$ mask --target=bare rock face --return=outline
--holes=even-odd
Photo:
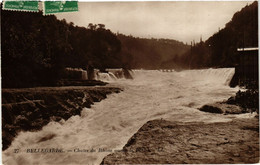
[[[13,89],[2,89],[2,138],[3,150],[5,150],[11,143],[13,139],[19,131],[32,131],[40,129],[51,121],[58,121],[62,119],[66,120],[72,116],[76,115],[80,115],[81,111],[84,107],[90,108],[94,102],[99,102],[104,99],[105,99],[107,95],[113,93],[117,93],[122,90],[118,88],[108,87],[59,87],[44,87],[42,88],[35,88]]]
[[[109,155],[104,158],[101,164],[183,164],[187,163],[192,164],[208,164],[215,163],[213,164],[246,163],[255,163],[259,162],[259,132],[258,119],[254,118],[255,119],[237,120],[231,122],[221,123],[213,123],[209,124],[201,123],[179,123],[162,120],[156,120],[150,121],[140,128],[138,132],[132,136],[121,152],[116,152]]]

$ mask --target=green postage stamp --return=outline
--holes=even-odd
[[[78,11],[78,2],[76,1],[44,1],[44,7],[43,5],[44,14],[51,14],[56,13],[69,12]]]
[[[3,9],[6,10],[22,11],[26,11],[37,12],[38,10],[38,1],[4,1],[3,4]]]
[[[78,11],[78,1],[43,1],[43,11],[45,15],[48,14],[60,13],[65,12],[71,12]],[[5,0],[3,4],[3,9],[7,10],[22,11],[26,11],[37,12],[39,9],[38,1],[32,1],[14,0]]]

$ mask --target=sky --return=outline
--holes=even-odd
[[[252,3],[252,1],[165,1],[167,2],[158,1],[154,2],[79,2],[79,12],[63,13],[56,14],[57,18],[61,19],[65,18],[67,22],[73,22],[75,25],[87,27],[89,23],[98,24],[103,24],[114,33],[118,32],[127,35],[131,35],[136,37],[149,38],[162,38],[173,39],[189,43],[194,40],[198,42],[201,36],[204,41],[220,29],[225,27],[225,24],[231,20],[234,13],[241,10],[243,7]]]

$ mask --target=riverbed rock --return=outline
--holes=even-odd
[[[212,164],[255,163],[259,163],[259,120],[255,118],[251,119],[244,119],[234,120],[230,122],[214,123],[209,123],[209,124],[197,122],[191,123],[186,123],[162,120],[156,120],[150,121],[143,125],[129,140],[123,148],[121,152],[115,152],[105,157],[101,164],[188,164]]]
[[[209,104],[205,105],[198,109],[201,111],[213,113],[217,113],[230,114],[239,114],[248,112],[246,111],[241,107],[236,105],[234,105],[224,103],[212,103],[214,104]]]
[[[82,109],[85,107],[89,108],[94,102],[98,102],[106,98],[108,94],[121,92],[121,88],[111,87],[42,87],[40,88],[34,88],[12,89],[2,89],[2,128],[3,151],[11,144],[11,142],[18,132],[23,130],[26,131],[34,131],[40,129],[51,121],[59,121],[62,119],[66,120],[75,115],[80,115]]]
[[[224,113],[224,111],[218,107],[217,107],[214,105],[205,105],[199,109],[201,110],[201,111],[213,113]]]

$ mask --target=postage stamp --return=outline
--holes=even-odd
[[[61,12],[71,12],[78,11],[78,1],[44,1],[44,7],[43,5],[44,14],[63,13]]]
[[[6,10],[22,11],[38,12],[36,11],[38,11],[38,1],[4,1],[3,4],[3,9]]]

